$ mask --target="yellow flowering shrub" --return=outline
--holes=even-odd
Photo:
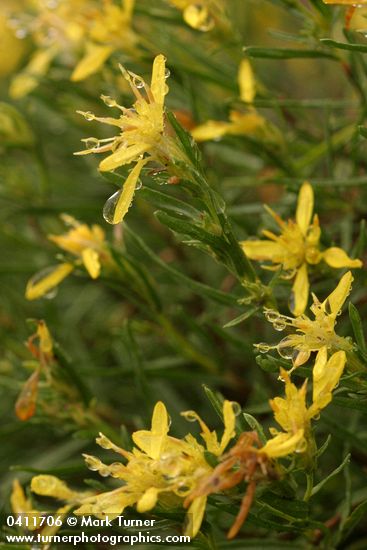
[[[367,200],[366,123],[367,85],[365,2],[322,0],[265,0],[261,3],[239,0],[3,0],[0,9],[0,114],[1,288],[0,335],[3,353],[0,363],[2,430],[2,495],[4,523],[0,547],[49,550],[63,545],[88,549],[130,545],[157,548],[187,544],[193,548],[364,549],[366,508],[365,435],[367,347],[364,323],[366,316]]]

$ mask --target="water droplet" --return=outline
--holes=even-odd
[[[43,298],[51,300],[51,299],[55,298],[58,292],[58,287],[55,286],[55,287],[50,290],[50,291],[43,295]]]
[[[260,344],[255,344],[256,349],[257,348],[260,353],[266,353],[270,350],[270,346],[268,344],[264,343],[258,343]]]
[[[101,94],[101,98],[107,107],[115,107],[117,104],[116,100],[115,100],[109,96]]]
[[[283,331],[286,327],[286,322],[282,319],[280,317],[277,321],[273,322],[273,326],[275,330],[279,331]]]
[[[90,121],[94,120],[95,116],[92,112],[88,111],[84,113],[83,114],[83,115],[87,121]]]
[[[280,316],[278,312],[274,310],[269,309],[264,311],[265,318],[270,322],[272,323],[277,321],[278,320]]]
[[[145,87],[145,83],[143,79],[137,75],[133,75],[132,82],[135,87],[139,89],[141,89]]]
[[[282,382],[285,382],[284,376],[283,378],[280,374],[277,379]]]
[[[110,474],[109,470],[104,468],[99,470],[99,475],[101,475],[103,477],[108,477]]]
[[[141,189],[143,184],[142,183],[141,179],[139,178],[137,181],[135,189],[137,190]]]
[[[108,198],[103,208],[103,217],[107,223],[114,224],[120,223],[118,222],[120,221],[115,221],[114,216],[115,218],[115,211],[117,203],[121,195],[122,191],[123,190],[116,191],[113,195]]]
[[[197,416],[195,412],[193,411],[187,411],[184,413],[184,417],[187,421],[192,422],[196,422],[197,420]]]
[[[235,416],[239,416],[242,412],[242,409],[239,403],[237,402],[231,402],[232,408],[235,415]]]
[[[164,73],[165,79],[168,79],[169,78],[171,73],[168,67],[167,69],[166,67],[165,71],[165,75]]]
[[[291,345],[291,338],[287,337],[281,340],[277,347],[277,352],[278,350],[279,355],[285,359],[292,359],[294,351],[294,346]]]
[[[87,148],[89,150],[94,149],[99,146],[100,143],[98,139],[93,137],[90,137],[82,140],[85,144],[86,150]]]
[[[307,447],[307,442],[304,438],[300,443],[295,450],[296,453],[302,453],[306,451]]]

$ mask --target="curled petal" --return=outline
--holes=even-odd
[[[48,496],[56,498],[62,500],[68,500],[74,498],[77,493],[68,488],[68,486],[62,481],[56,477],[51,475],[39,475],[32,478],[31,483],[31,490],[35,493],[42,496]]]
[[[323,258],[326,263],[331,267],[336,268],[358,268],[362,267],[362,261],[358,259],[352,259],[347,255],[343,249],[336,247],[332,247],[327,249],[323,252]]]
[[[314,203],[314,195],[312,187],[307,181],[301,187],[298,198],[297,208],[296,215],[296,221],[304,236],[306,235],[308,227],[309,227],[313,211]]]

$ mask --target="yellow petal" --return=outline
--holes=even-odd
[[[142,497],[138,500],[136,507],[139,513],[143,513],[148,511],[152,509],[156,504],[158,497],[159,491],[160,490],[154,487],[152,487],[145,491],[145,492]]]
[[[40,342],[40,348],[42,352],[48,354],[52,353],[53,347],[52,337],[51,336],[46,324],[43,320],[38,321],[37,330],[37,334],[39,338]]]
[[[46,74],[53,59],[57,53],[57,49],[53,48],[43,50],[39,50],[35,52],[25,69],[16,76],[12,81],[9,90],[10,96],[14,99],[18,99],[30,93],[38,85],[40,78]]]
[[[98,253],[92,248],[85,248],[82,252],[82,259],[83,263],[89,274],[91,278],[95,279],[99,277],[101,269],[101,266]]]
[[[183,15],[185,21],[188,25],[197,30],[206,31],[211,30],[214,26],[214,19],[211,18],[207,8],[202,5],[190,2],[190,5],[184,10]]]
[[[132,203],[134,196],[140,173],[143,167],[146,162],[145,160],[139,160],[131,171],[128,177],[124,183],[121,193],[117,202],[114,208],[113,217],[111,221],[114,224],[120,223],[124,218],[128,211]]]
[[[188,421],[198,421],[200,425],[201,431],[201,436],[205,442],[208,451],[216,455],[217,456],[221,454],[220,447],[218,440],[217,435],[215,431],[211,432],[206,424],[196,412],[192,410],[181,412],[181,416],[185,417]]]
[[[221,455],[225,449],[229,442],[235,435],[235,423],[236,419],[233,407],[230,401],[225,400],[223,404],[223,410],[224,432],[220,443],[220,447],[219,451]]]
[[[74,270],[74,265],[67,263],[63,263],[53,268],[45,270],[45,276],[41,276],[43,272],[37,274],[31,278],[27,284],[25,295],[27,300],[34,300],[43,296],[55,287]]]
[[[315,415],[330,402],[332,397],[332,392],[338,384],[346,363],[346,356],[345,352],[341,350],[333,354],[327,362],[327,350],[325,345],[318,353],[313,371],[313,400],[314,406],[318,409]]]
[[[16,478],[13,482],[13,487],[11,495],[10,500],[12,511],[16,514],[24,513],[33,509],[30,502],[26,497],[24,491],[22,487]]]
[[[207,496],[201,496],[194,499],[189,508],[187,512],[186,519],[185,535],[189,536],[193,538],[197,535],[202,523],[205,511]]]
[[[161,53],[160,55],[156,56],[153,63],[151,82],[151,91],[155,102],[160,105],[163,105],[164,101],[164,98],[168,91],[168,87],[166,83],[165,65],[166,59]]]
[[[144,143],[138,143],[133,145],[126,148],[122,147],[112,154],[103,160],[99,165],[99,171],[111,171],[121,166],[129,163],[133,161],[138,159],[141,155],[148,151],[150,147]]]
[[[323,309],[326,313],[332,315],[334,318],[342,308],[345,301],[350,293],[353,280],[353,275],[349,270],[342,278],[335,289],[326,299],[322,304]]]
[[[297,271],[297,272],[292,289],[292,298],[290,301],[290,308],[294,316],[300,316],[305,310],[307,306],[309,294],[309,285],[307,265],[305,262]]]
[[[198,126],[191,130],[191,134],[195,140],[199,142],[218,139],[225,135],[229,130],[231,125],[227,122],[210,120]]]
[[[301,230],[302,234],[305,236],[311,221],[314,205],[314,195],[312,187],[307,181],[301,187],[298,198],[298,201],[296,213],[296,220],[298,225]]]
[[[238,75],[238,81],[240,92],[240,97],[242,101],[246,102],[251,103],[255,97],[256,93],[255,82],[253,71],[250,63],[248,59],[243,59],[240,64]]]
[[[304,429],[299,429],[295,434],[287,433],[281,433],[277,435],[273,438],[268,441],[259,451],[266,454],[270,458],[279,458],[291,454],[296,451],[299,447],[304,435]]]
[[[149,456],[154,459],[158,459],[161,454],[163,446],[166,440],[167,434],[169,430],[169,420],[166,408],[163,402],[158,402],[155,406],[153,413],[152,420],[151,430],[141,430],[133,433],[132,437],[135,444]]]
[[[263,261],[271,261],[276,263],[280,262],[284,255],[284,250],[280,243],[266,240],[249,240],[240,242],[240,244],[245,253],[247,257],[254,260]]]
[[[73,498],[77,493],[68,488],[66,484],[62,481],[56,477],[51,475],[39,475],[32,478],[31,483],[31,490],[37,494],[43,496],[48,496],[56,498],[62,500],[68,500]]]
[[[334,268],[359,268],[363,265],[360,259],[352,259],[345,253],[343,249],[336,247],[331,247],[324,251],[322,256],[325,262],[330,266]]]
[[[71,80],[75,82],[83,80],[89,76],[97,72],[104,64],[113,51],[114,50],[110,46],[106,46],[89,43],[87,46],[87,50],[85,55],[79,62],[75,68],[71,76]]]
[[[237,111],[231,111],[229,118],[231,122],[227,129],[227,133],[231,135],[256,135],[257,131],[264,128],[266,123],[265,119],[261,116],[255,112],[245,113],[241,113]]]

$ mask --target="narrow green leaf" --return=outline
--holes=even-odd
[[[256,431],[262,444],[265,445],[267,441],[264,431],[262,427],[258,421],[250,414],[243,412],[243,416],[247,423],[249,425],[251,429]]]
[[[366,500],[356,507],[347,519],[344,525],[341,535],[341,541],[345,540],[361,520],[366,517],[367,511],[367,500]]]
[[[313,488],[311,494],[313,496],[317,494],[323,487],[325,484],[341,472],[345,466],[349,463],[351,454],[347,454],[342,463],[335,469],[326,477],[316,485]]]
[[[355,52],[363,53],[367,53],[367,45],[361,44],[352,44],[341,42],[335,41],[331,39],[327,38],[320,39],[320,41],[323,45],[329,46],[332,48],[340,49]]]
[[[143,187],[139,192],[139,197],[141,197],[157,208],[166,210],[181,214],[193,219],[198,220],[201,213],[189,204],[182,201],[157,190],[152,189],[147,187]]]
[[[367,353],[367,348],[365,339],[364,334],[362,321],[358,311],[356,307],[350,302],[349,305],[349,316],[352,326],[356,342],[358,346],[363,353]]]
[[[244,48],[245,54],[251,57],[257,58],[280,59],[305,58],[329,58],[327,59],[337,60],[338,58],[334,55],[321,50],[294,49],[282,48],[266,48],[254,46],[251,46]]]
[[[244,313],[229,322],[224,325],[223,324],[223,328],[229,328],[235,326],[244,321],[250,317],[257,312],[260,308],[257,306],[252,306]]]

